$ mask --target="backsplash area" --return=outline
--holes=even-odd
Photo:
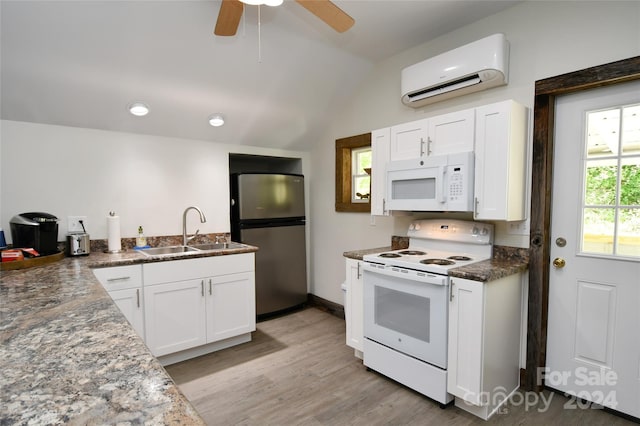
[[[164,236],[146,237],[147,244],[152,247],[161,247],[183,245],[183,235],[172,235],[170,236]],[[216,238],[218,238],[218,242],[223,237],[227,242],[231,240],[230,233],[213,233],[209,234],[198,235],[190,241],[190,244],[200,244],[216,242]],[[108,239],[97,239],[90,241],[90,248],[91,252],[105,252],[108,248]],[[130,238],[121,238],[122,250],[133,250],[136,244],[136,237]],[[60,248],[65,251],[66,247]],[[64,242],[60,244],[67,245]]]

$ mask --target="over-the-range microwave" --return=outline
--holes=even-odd
[[[411,211],[441,211],[464,212],[473,211],[474,157],[474,152],[459,153],[388,162],[386,172],[386,208],[390,210]]]

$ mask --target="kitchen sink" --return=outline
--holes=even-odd
[[[233,249],[245,247],[245,245],[241,243],[233,242],[225,242],[223,243],[216,243],[196,244],[189,246],[200,250],[207,251],[212,250],[216,250]]]
[[[176,254],[191,252],[196,252],[200,250],[194,247],[186,246],[169,246],[167,247],[157,247],[138,250],[142,253],[148,256]]]

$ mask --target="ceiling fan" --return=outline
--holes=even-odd
[[[330,0],[296,0],[296,2],[319,18],[338,32],[343,33],[353,26],[355,22],[353,18],[347,14]],[[232,36],[236,34],[243,11],[243,3],[252,4],[267,4],[271,5],[269,1],[242,0],[222,0],[222,2],[215,27],[214,34],[220,36]],[[279,4],[282,2],[275,2]]]

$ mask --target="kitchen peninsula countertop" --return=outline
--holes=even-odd
[[[487,260],[478,262],[465,266],[449,269],[448,275],[454,277],[463,278],[476,281],[485,282],[496,280],[510,275],[525,271],[528,267],[528,249],[496,245],[493,249],[493,257]],[[391,246],[343,252],[343,256],[351,259],[362,260],[364,255],[369,254],[380,253],[401,248],[402,247],[395,248],[395,243],[393,247]]]
[[[257,247],[248,246],[239,249],[149,257],[132,250],[118,254],[92,253],[85,257],[67,257],[58,262],[35,268],[2,272],[0,279],[0,424],[135,424],[166,425],[170,424],[201,425],[205,424],[167,373],[124,317],[92,272],[91,268],[126,265],[256,251]]]

